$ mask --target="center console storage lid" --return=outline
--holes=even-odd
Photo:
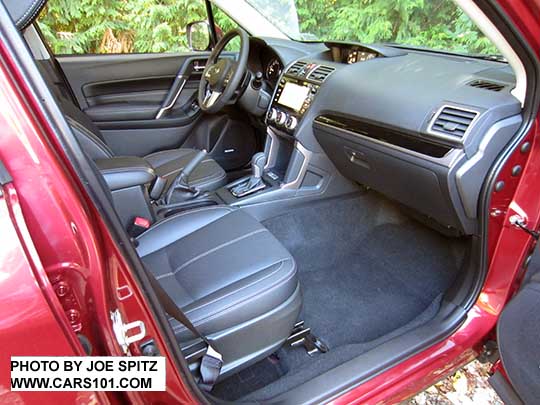
[[[106,182],[111,190],[117,190],[145,184],[152,182],[156,176],[154,170],[146,160],[140,157],[128,156],[130,157],[115,157],[103,159],[97,159],[95,162],[102,175],[104,176]]]

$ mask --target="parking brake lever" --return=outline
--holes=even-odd
[[[190,175],[207,156],[207,151],[204,149],[196,153],[196,155],[191,160],[180,172],[172,184],[167,192],[165,199],[165,203],[166,205],[170,204],[173,195],[175,190],[178,190],[186,192],[190,194],[190,198],[193,198],[199,195],[199,190],[189,186],[188,179]]]

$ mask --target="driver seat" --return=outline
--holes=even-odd
[[[59,101],[60,106],[65,115],[67,120],[85,153],[93,160],[111,158],[116,156],[106,143],[100,131],[85,113],[78,108],[71,102],[62,97]],[[166,179],[167,189],[180,172],[194,157],[198,153],[198,149],[184,148],[165,150],[152,153],[144,157],[153,168],[157,175]],[[196,167],[187,180],[189,186],[203,192],[216,190],[226,184],[227,179],[225,171],[216,161],[209,157],[206,158]],[[58,96],[58,92],[54,92]]]
[[[75,105],[67,90],[62,88],[62,80],[55,80],[54,73],[56,69],[51,61],[47,60],[50,66],[38,64],[43,77],[57,101],[82,148],[89,157],[94,160],[111,158],[115,156],[114,152],[109,148],[104,137],[88,116]],[[179,148],[179,149],[166,150],[153,153],[144,157],[154,169],[156,175],[167,178],[166,188],[168,188],[180,172],[197,153],[196,149]],[[226,174],[222,167],[213,159],[206,157],[191,173],[187,181],[187,185],[202,192],[207,191],[213,191],[226,184]],[[21,32],[35,20],[47,1],[32,1],[10,0],[4,2],[11,16],[17,27]]]

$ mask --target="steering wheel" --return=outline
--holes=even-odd
[[[231,101],[239,85],[245,74],[246,70],[249,51],[249,38],[247,33],[240,28],[236,28],[227,32],[220,40],[210,55],[208,59],[199,84],[198,97],[198,101],[202,110],[209,113],[216,113]],[[226,45],[236,36],[240,36],[240,50],[237,61],[227,58],[218,59]]]

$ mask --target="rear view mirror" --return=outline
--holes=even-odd
[[[190,50],[195,51],[205,51],[209,49],[211,42],[210,27],[207,21],[195,21],[197,22],[192,22],[187,25],[186,30],[187,39]]]

